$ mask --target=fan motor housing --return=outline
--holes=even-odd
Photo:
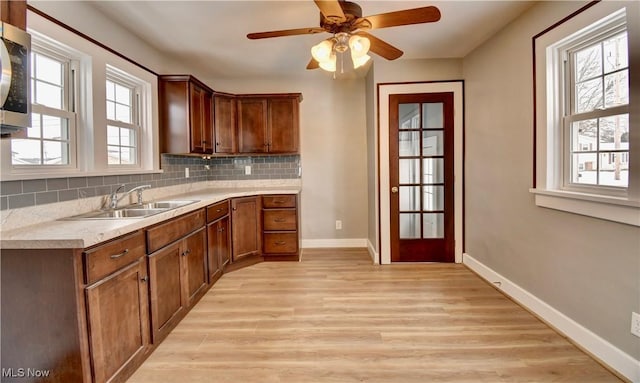
[[[342,22],[332,20],[327,18],[320,12],[320,26],[330,33],[349,32],[355,29],[353,25],[355,21],[362,17],[362,9],[358,4],[346,1],[340,1],[340,5],[347,20]]]

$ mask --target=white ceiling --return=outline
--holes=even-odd
[[[89,3],[105,15],[161,52],[187,60],[192,68],[209,73],[212,77],[279,76],[304,71],[309,60],[311,46],[330,35],[324,34],[293,36],[256,40],[246,39],[246,33],[319,26],[319,11],[312,0],[291,0],[286,1],[95,1]],[[382,1],[362,0],[357,3],[362,7],[364,16],[431,5],[437,6],[443,15],[439,22],[372,30],[371,33],[404,51],[404,55],[399,59],[460,58],[464,56],[532,5],[531,1]],[[385,60],[374,55],[374,60]]]

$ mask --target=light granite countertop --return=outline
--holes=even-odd
[[[24,227],[1,231],[0,249],[50,249],[73,248],[86,248],[108,240],[204,207],[229,198],[269,194],[298,194],[301,190],[300,186],[291,185],[246,187],[210,188],[175,195],[162,199],[183,200],[197,200],[197,202],[144,218],[69,220],[51,220]]]

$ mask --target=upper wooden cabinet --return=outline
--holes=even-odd
[[[188,153],[213,154],[213,91],[194,77],[186,75],[169,75],[167,76],[159,76],[160,152],[165,153],[183,154]]]
[[[299,94],[284,94],[282,95],[272,95],[238,96],[237,107],[238,153],[297,153],[299,149]]]
[[[215,144],[214,153],[237,153],[236,132],[236,101],[233,95],[216,94],[214,96],[214,120]]]
[[[0,21],[5,22],[23,30],[26,30],[27,10],[26,1],[22,0],[0,0]]]

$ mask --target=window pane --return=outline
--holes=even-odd
[[[605,76],[605,107],[611,107],[621,105],[629,104],[629,89],[628,70],[625,70]]]
[[[430,213],[428,214],[423,214],[423,238],[444,238],[444,213]]]
[[[402,184],[420,184],[420,159],[399,159],[399,182]]]
[[[19,139],[13,139],[11,143],[12,163],[14,165],[41,165],[41,141],[37,140]]]
[[[444,186],[423,186],[424,200],[424,205],[423,210],[425,211],[444,210]]]
[[[440,183],[444,182],[444,158],[429,158],[423,160],[423,183],[427,184]]]
[[[121,128],[120,131],[120,145],[125,146],[132,146],[130,147],[136,146],[135,143],[136,142],[135,137],[135,131],[131,130],[132,129]]]
[[[108,164],[120,164],[120,147],[118,146],[108,146]]]
[[[628,152],[619,152],[615,153],[600,153],[599,184],[607,186],[628,187]]]
[[[124,105],[118,104],[116,104],[116,115],[115,119],[122,122],[131,123],[131,112],[130,107]]]
[[[115,103],[111,101],[107,101],[106,109],[107,115],[107,119],[114,120],[116,120]]]
[[[68,164],[68,145],[66,142],[48,141],[43,141],[43,165],[64,165]]]
[[[604,51],[604,64],[605,74],[615,70],[628,67],[628,56],[627,33],[625,32],[602,42],[603,43]]]
[[[443,129],[443,103],[426,103],[422,105],[423,117],[423,129]]]
[[[108,145],[116,145],[116,146],[120,145],[119,127],[109,126],[107,128],[107,141]]]
[[[37,81],[36,82],[36,103],[58,109],[63,109],[62,96],[62,88],[60,87]]]
[[[106,83],[106,96],[107,100],[111,100],[111,101],[115,100],[115,84],[111,81],[107,80]]]
[[[136,164],[136,152],[135,148],[122,147],[121,150],[121,164],[126,164],[131,165]]]
[[[38,80],[45,81],[59,86],[63,85],[62,81],[63,65],[58,61],[52,59],[48,57],[38,54],[36,57],[35,69],[36,67],[35,75]]]
[[[574,122],[573,122],[571,127],[572,149],[573,152],[586,151],[597,151],[597,145],[596,141],[597,131],[597,119],[590,119]]]
[[[590,184],[594,185],[597,184],[597,155],[594,153],[587,153],[583,154],[573,154],[572,163],[572,182],[579,184]]]
[[[47,139],[64,140],[68,140],[69,138],[67,125],[65,119],[58,117],[43,115],[43,137]]]
[[[420,211],[420,186],[400,186],[399,197],[399,206],[401,211]]]
[[[420,129],[419,120],[419,112],[420,114],[419,104],[399,104],[399,125],[400,129]]]
[[[116,102],[121,104],[130,105],[131,103],[131,91],[130,89],[118,84],[115,84],[115,96],[116,96],[115,100]]]
[[[420,138],[418,131],[399,131],[399,156],[419,156]]]
[[[444,151],[443,144],[443,131],[423,131],[423,156],[439,156],[443,155]]]
[[[628,114],[623,114],[600,119],[600,150],[629,150],[629,133]]]
[[[576,64],[575,66],[576,82],[580,82],[602,74],[601,49],[600,43],[576,52],[575,57]]]
[[[603,92],[601,78],[596,78],[598,79],[591,80],[576,84],[576,101],[575,108],[578,113],[590,111],[603,106]]]
[[[28,129],[27,132],[27,136],[31,138],[37,138],[41,137],[41,115],[36,113],[32,113],[31,118],[31,125]]]
[[[420,238],[420,214],[405,214],[399,214],[399,223],[400,239],[409,239]]]

